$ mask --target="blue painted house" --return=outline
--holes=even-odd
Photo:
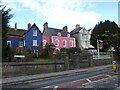
[[[10,28],[10,29],[7,34],[8,38],[7,40],[7,44],[9,44],[11,48],[15,49],[19,49],[18,48],[24,51],[28,51],[30,48],[33,52],[34,53],[38,54],[38,50],[42,49],[41,48],[42,38],[42,34],[40,30],[39,29],[36,24],[33,24],[31,27],[31,24],[28,24],[28,30],[21,29],[17,29],[17,24],[15,24],[15,28]]]

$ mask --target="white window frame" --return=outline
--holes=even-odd
[[[59,39],[55,39],[55,45],[55,46],[59,46]],[[58,42],[57,44],[56,42],[57,40]]]
[[[63,42],[63,47],[66,47],[67,45],[67,41],[65,40],[61,41]],[[65,41],[65,46],[64,44]]]
[[[57,35],[60,36],[61,36],[61,33],[59,31]]]
[[[39,46],[37,44],[37,40],[33,40],[33,46]]]
[[[37,30],[33,30],[33,36],[37,36]]]
[[[25,45],[25,39],[24,41],[24,47]]]
[[[70,37],[70,34],[67,34],[67,37]]]
[[[70,42],[70,47],[73,47],[73,40],[70,40],[69,44]]]
[[[11,41],[7,41],[7,45],[10,45],[11,48]]]
[[[47,40],[43,40],[43,46],[46,46],[47,42]]]
[[[23,41],[19,41],[19,47],[23,47]]]

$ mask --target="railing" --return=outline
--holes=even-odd
[[[111,53],[109,52],[100,52],[98,57],[98,53],[97,52],[93,52],[95,53],[92,53],[93,57],[93,59],[111,59],[112,57]]]

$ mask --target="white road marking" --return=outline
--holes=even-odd
[[[89,78],[85,79],[90,83],[92,83],[92,82]]]
[[[45,88],[49,88],[51,86],[45,86],[47,87],[42,87]]]
[[[57,90],[58,86],[54,86],[53,90]]]

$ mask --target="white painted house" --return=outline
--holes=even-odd
[[[71,36],[74,36],[76,39],[76,46],[82,49],[83,51],[83,49],[87,49],[91,46],[90,43],[91,29],[87,30],[86,31],[85,27],[80,27],[80,26],[78,23],[75,28],[75,29],[70,32]]]

